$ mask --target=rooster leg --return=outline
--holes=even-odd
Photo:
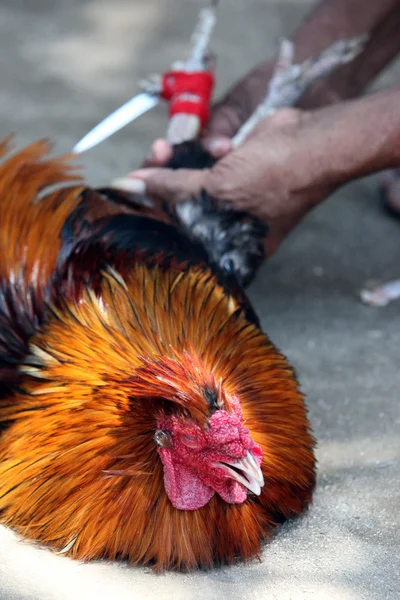
[[[385,306],[391,302],[395,300],[400,299],[400,279],[397,279],[376,287],[372,289],[363,289],[360,294],[361,299],[364,303],[372,306],[381,307]]]
[[[253,129],[266,117],[271,115],[279,109],[294,106],[298,101],[318,79],[328,75],[340,65],[350,62],[357,56],[365,44],[366,35],[348,40],[339,40],[329,47],[317,57],[308,59],[300,65],[293,64],[294,46],[292,42],[284,39],[281,45],[274,73],[269,83],[266,96],[250,117],[239,130],[232,140],[233,147],[238,147],[248,136]]]

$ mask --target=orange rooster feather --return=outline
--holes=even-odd
[[[125,559],[132,564],[152,564],[157,569],[182,569],[204,568],[257,556],[262,542],[282,520],[301,513],[310,502],[315,480],[313,444],[303,400],[292,369],[261,330],[235,273],[221,270],[200,241],[164,208],[146,208],[137,199],[109,190],[91,190],[80,183],[66,158],[47,158],[48,146],[42,141],[2,161],[0,176],[0,521],[28,538],[85,561],[98,558]],[[5,142],[1,147],[2,156],[8,151]]]

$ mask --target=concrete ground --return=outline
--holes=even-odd
[[[379,206],[374,178],[349,185],[303,222],[274,259],[264,267],[249,292],[265,329],[295,365],[307,396],[311,421],[318,443],[319,478],[313,506],[305,517],[284,526],[264,551],[260,561],[206,573],[154,575],[147,570],[106,563],[83,565],[55,555],[16,538],[10,531],[0,527],[0,600],[134,599],[181,600],[213,599],[296,600],[318,599],[343,600],[379,600],[400,598],[399,436],[400,416],[398,397],[400,352],[398,340],[400,303],[379,310],[360,304],[357,292],[366,280],[399,276],[399,225],[384,215]],[[53,139],[57,150],[67,151],[89,128],[136,92],[138,77],[164,68],[182,54],[202,0],[2,0],[0,7],[0,136],[16,131],[20,145],[46,135]],[[280,35],[291,32],[313,2],[309,0],[222,0],[214,47],[219,57],[218,81],[220,91],[259,60],[273,55]],[[152,139],[166,131],[165,107],[144,117],[82,158],[90,183],[101,184],[139,164]],[[400,68],[398,63],[380,79],[385,84],[399,77]]]

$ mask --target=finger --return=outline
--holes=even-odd
[[[220,103],[215,106],[212,111],[211,117],[207,125],[205,133],[205,137],[220,137],[231,138],[237,131],[241,125],[240,117],[234,107],[230,106],[225,103]]]
[[[154,163],[161,166],[168,162],[172,158],[173,150],[170,144],[164,139],[158,139],[153,143],[151,152]]]
[[[158,139],[153,142],[151,149],[149,157],[144,161],[143,166],[144,168],[153,167],[163,166],[171,159],[173,152],[172,148],[168,142],[164,139]]]
[[[217,159],[221,158],[230,152],[232,148],[232,144],[231,139],[225,136],[208,136],[203,138],[202,143],[205,148],[213,157]]]
[[[210,170],[189,170],[185,169],[171,170],[163,168],[153,168],[136,171],[130,174],[127,177],[115,180],[112,185],[122,190],[154,196],[160,199],[174,202],[178,202],[198,193],[203,189],[213,188],[213,178],[210,174]]]

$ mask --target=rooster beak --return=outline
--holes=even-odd
[[[227,461],[229,460],[213,463],[214,467],[220,468],[226,472],[230,477],[243,485],[256,495],[260,495],[261,489],[264,485],[264,479],[260,468],[252,453],[248,451],[245,457],[236,461]]]

